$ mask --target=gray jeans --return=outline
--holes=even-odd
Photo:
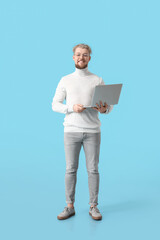
[[[87,171],[88,173],[88,182],[90,198],[89,204],[92,205],[98,205],[99,179],[98,165],[99,161],[100,146],[101,138],[101,134],[100,132],[96,133],[74,132],[64,132],[64,144],[65,150],[66,166],[65,181],[65,185],[66,203],[74,203],[75,199],[75,190],[77,178],[77,172],[79,160],[79,155],[81,148],[82,144],[85,154]]]

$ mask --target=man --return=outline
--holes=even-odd
[[[98,203],[99,181],[99,175],[98,168],[100,147],[101,135],[100,126],[102,126],[98,117],[98,112],[108,114],[113,109],[113,105],[102,104],[102,102],[96,104],[97,107],[85,108],[86,105],[90,105],[93,92],[96,85],[104,85],[104,82],[102,78],[88,71],[88,63],[91,58],[91,48],[85,44],[78,44],[73,49],[73,59],[75,63],[75,72],[62,77],[57,87],[55,95],[53,99],[52,106],[53,111],[54,111],[66,114],[64,120],[64,140],[66,164],[65,183],[65,192],[67,205],[61,213],[56,217],[60,220],[66,219],[76,214],[75,213],[74,205],[75,199],[75,191],[80,150],[83,144],[86,160],[86,164],[88,175],[88,181],[90,197],[90,202],[89,200],[90,208],[89,213],[94,220],[101,220],[102,216],[97,207]],[[66,104],[62,103],[66,98]]]

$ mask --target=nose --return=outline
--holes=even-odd
[[[82,55],[80,55],[80,59],[84,59],[84,56]]]

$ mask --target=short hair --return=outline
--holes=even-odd
[[[92,52],[92,51],[89,45],[85,44],[81,43],[83,44],[79,44],[73,47],[73,52],[75,55],[75,53],[76,48],[80,47],[78,48],[83,48],[84,50],[84,48],[88,50],[89,52],[89,56]]]

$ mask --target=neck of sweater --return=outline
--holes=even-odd
[[[88,75],[89,74],[88,67],[88,65],[86,68],[80,69],[75,67],[75,74],[79,76],[82,76],[83,77]]]

